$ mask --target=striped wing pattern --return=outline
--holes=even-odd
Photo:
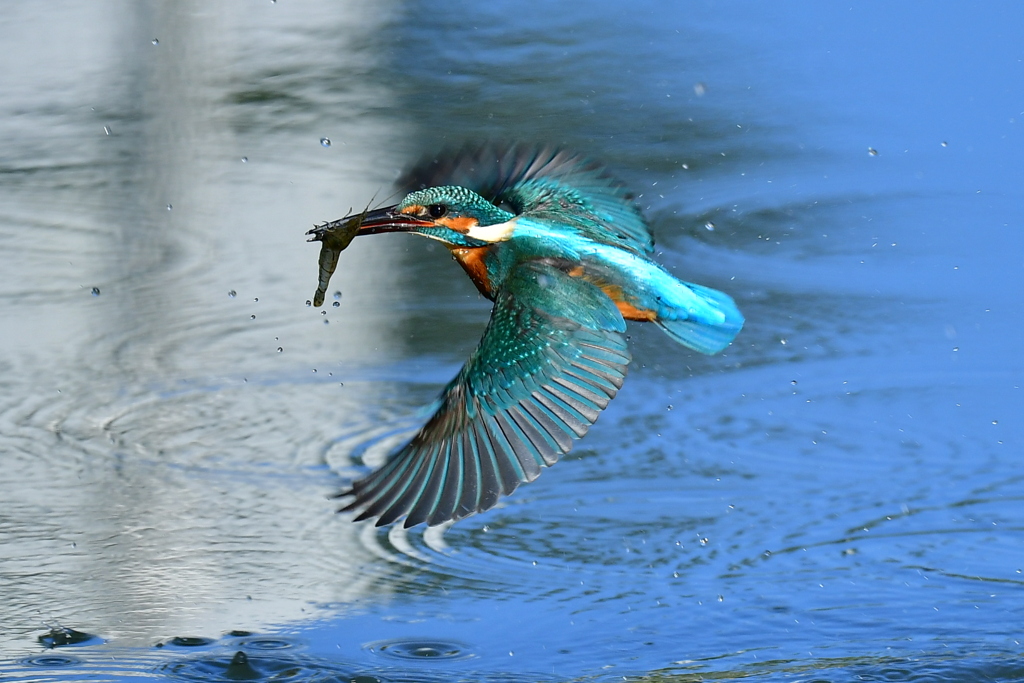
[[[432,526],[492,508],[501,496],[538,477],[542,467],[554,464],[588,429],[622,385],[630,358],[624,335],[625,324],[613,303],[597,288],[549,265],[531,263],[518,266],[496,297],[491,319],[478,348],[457,376],[442,393],[440,407],[418,434],[380,469],[357,481],[343,494],[355,497],[343,510],[359,510],[357,520],[377,517],[376,526],[387,525],[405,516],[405,528],[425,522]]]
[[[439,185],[456,185],[472,190],[490,201],[519,215],[525,214],[542,219],[553,216],[555,225],[571,220],[587,232],[590,238],[641,253],[650,253],[653,249],[653,237],[630,191],[602,166],[580,155],[551,147],[476,145],[423,160],[407,172],[399,181],[399,187],[411,191]]]

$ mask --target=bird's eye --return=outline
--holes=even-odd
[[[435,219],[442,217],[447,213],[448,209],[444,204],[432,204],[427,207],[428,214]]]

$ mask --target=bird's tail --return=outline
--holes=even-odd
[[[683,283],[695,296],[697,306],[688,306],[688,310],[679,312],[678,316],[661,313],[655,321],[667,334],[680,343],[699,352],[710,355],[720,352],[730,344],[742,328],[744,323],[744,318],[731,297],[723,292],[692,283]]]

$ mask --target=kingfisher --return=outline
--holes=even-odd
[[[356,511],[355,521],[375,518],[378,527],[404,519],[404,527],[442,524],[488,510],[523,483],[534,480],[582,438],[623,384],[631,358],[625,334],[627,320],[654,323],[680,344],[704,354],[716,354],[732,343],[745,321],[729,294],[678,279],[653,260],[653,235],[631,193],[603,167],[573,152],[551,148],[482,146],[418,164],[399,183],[412,190],[396,205],[363,212],[314,227],[309,241],[321,241],[319,306],[340,252],[357,236],[397,232],[414,233],[444,243],[483,296],[494,304],[481,341],[457,376],[443,390],[427,423],[379,469],[354,482],[337,497],[352,497],[341,511]]]

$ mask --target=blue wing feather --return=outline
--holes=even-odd
[[[380,469],[355,483],[345,494],[355,497],[344,509],[359,511],[358,520],[376,517],[378,526],[406,517],[406,528],[423,522],[434,525],[489,509],[521,483],[534,480],[545,466],[553,465],[590,426],[622,385],[630,359],[623,333],[625,325],[613,302],[597,286],[567,275],[551,265],[534,262],[519,265],[497,296],[491,320],[480,344],[464,368],[442,394],[440,407],[418,434]],[[604,322],[592,327],[563,314],[575,310],[586,323]]]

